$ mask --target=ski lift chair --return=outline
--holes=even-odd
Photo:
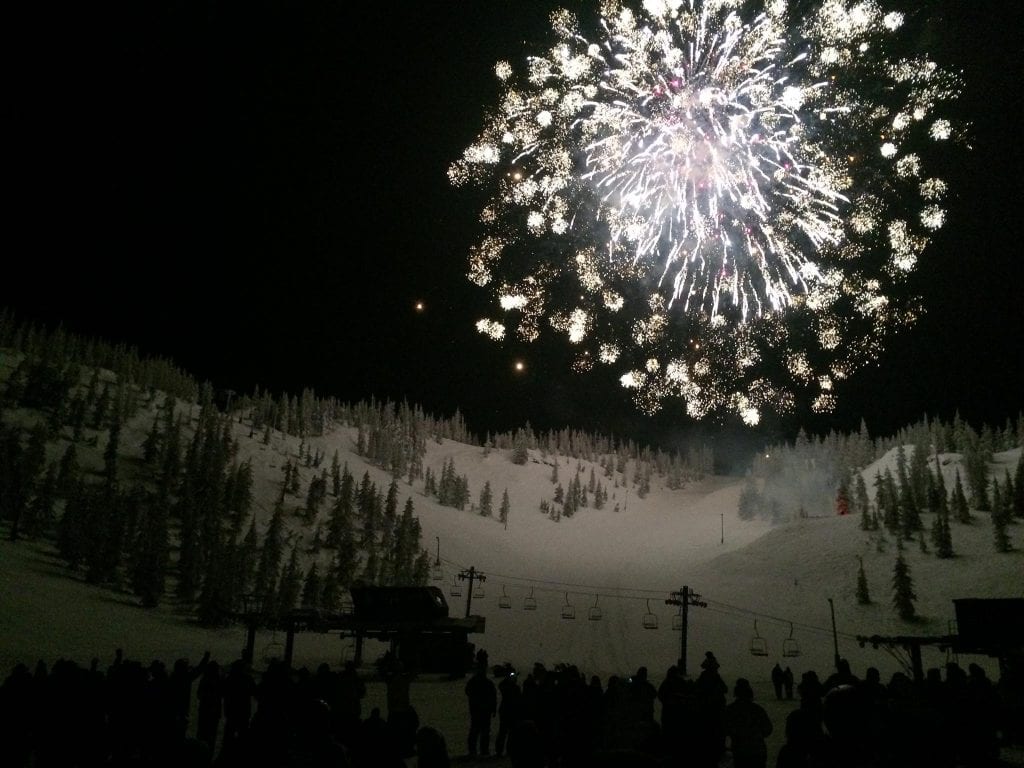
[[[674,615],[672,621],[672,630],[677,631],[682,631],[684,623],[683,620],[682,611],[680,608],[680,612]]]
[[[510,597],[508,596],[504,585],[502,585],[502,594],[499,600],[499,609],[512,609],[512,602]]]
[[[598,605],[599,595],[595,595],[595,602],[588,612],[588,620],[593,621],[598,621],[602,619],[602,609]]]
[[[449,593],[451,597],[462,597],[462,586],[460,582],[453,575],[453,581],[449,588]]]
[[[525,598],[524,597],[523,608],[525,610],[533,611],[537,609],[537,603],[534,597],[534,590],[531,586],[530,594]]]
[[[270,664],[271,661],[283,659],[284,655],[284,645],[277,640],[276,632],[272,635],[272,640],[264,648],[262,654],[262,659],[265,664]]]
[[[561,618],[569,620],[575,619],[575,608],[568,600],[568,593],[565,593],[565,603],[561,609]]]
[[[431,571],[432,580],[437,581],[444,581],[444,573],[440,561],[436,561],[433,565]]]
[[[790,634],[788,638],[783,641],[783,649],[782,653],[783,657],[797,657],[801,655],[801,650],[798,641],[793,636],[793,626],[790,622]]]
[[[754,622],[754,636],[751,640],[750,649],[751,654],[755,656],[768,656],[768,651],[766,639],[760,636],[758,632],[756,619]]]
[[[646,602],[647,610],[642,619],[642,625],[644,629],[657,629],[659,625],[657,615],[652,612],[650,608],[650,601],[648,598]]]
[[[473,598],[476,599],[485,598],[485,590],[483,586],[480,582],[476,582],[474,586],[473,593]]]
[[[344,595],[339,602],[339,612],[343,614],[354,614],[355,610],[354,604],[349,594]]]

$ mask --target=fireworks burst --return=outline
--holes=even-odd
[[[914,321],[918,309],[897,290],[911,274],[932,232],[943,225],[946,183],[925,173],[925,160],[957,137],[957,128],[939,111],[958,95],[959,80],[924,57],[899,50],[905,18],[870,1],[829,0],[798,10],[783,0],[770,0],[754,15],[738,0],[644,0],[642,10],[605,0],[592,36],[568,10],[551,15],[557,42],[543,55],[530,57],[525,75],[500,61],[494,71],[506,90],[482,133],[448,172],[453,184],[480,183],[492,194],[480,217],[485,232],[470,254],[469,279],[491,290],[504,316],[479,320],[479,331],[501,339],[510,323],[519,337],[533,341],[547,324],[577,348],[576,370],[613,364],[643,411],[654,412],[669,398],[682,398],[693,418],[728,409],[755,424],[764,408],[784,412],[809,391],[816,411],[834,408],[834,384],[880,352],[884,338],[895,328]]]

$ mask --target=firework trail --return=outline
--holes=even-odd
[[[470,253],[469,279],[492,292],[502,315],[478,321],[479,331],[501,339],[511,323],[517,336],[533,341],[545,326],[565,335],[576,351],[574,367],[582,372],[597,364],[614,365],[644,412],[654,412],[671,398],[682,398],[691,417],[732,410],[753,425],[766,407],[784,413],[807,391],[817,412],[835,407],[834,385],[877,355],[891,330],[913,322],[919,310],[901,290],[933,232],[943,224],[946,183],[925,173],[926,159],[958,137],[956,128],[940,111],[958,96],[959,79],[905,47],[905,17],[870,0],[854,4],[830,0],[797,9],[783,0],[771,0],[753,14],[738,0],[646,0],[639,9],[608,0],[589,32],[566,10],[551,15],[556,41],[543,55],[529,56],[524,74],[502,61],[494,69],[505,91],[480,135],[448,172],[453,185],[480,184],[491,196],[480,217],[484,233]]]

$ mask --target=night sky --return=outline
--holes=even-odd
[[[722,425],[692,423],[674,402],[655,418],[640,417],[610,367],[575,376],[560,344],[495,343],[476,333],[472,323],[489,311],[488,295],[465,280],[467,248],[476,240],[477,200],[447,183],[446,170],[474,138],[497,94],[493,62],[522,60],[525,40],[546,39],[549,2],[486,0],[400,3],[149,0],[56,9],[36,3],[0,11],[3,253],[0,257],[0,302],[18,316],[137,346],[143,354],[167,357],[220,390],[314,390],[348,400],[402,396],[440,415],[460,408],[474,431],[574,426],[671,445],[674,435],[708,434]],[[962,71],[967,87],[956,109],[969,121],[972,149],[946,174],[953,192],[946,224],[925,253],[910,286],[924,298],[926,317],[892,342],[882,360],[839,388],[839,411],[828,417],[769,418],[756,433],[727,421],[725,430],[753,441],[792,434],[801,423],[814,431],[856,429],[863,415],[872,434],[886,434],[927,414],[1000,424],[1024,407],[1024,268],[1021,256],[1022,3],[939,2],[925,47],[943,64]]]

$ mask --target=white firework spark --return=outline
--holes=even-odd
[[[937,111],[957,95],[958,81],[933,62],[894,51],[908,19],[896,11],[885,13],[874,0],[825,0],[797,15],[785,0],[772,0],[748,18],[737,0],[645,0],[639,10],[617,0],[603,0],[592,36],[569,11],[556,11],[550,20],[557,39],[544,55],[530,57],[522,77],[505,61],[494,69],[505,91],[490,123],[448,172],[452,182],[489,184],[494,195],[480,217],[486,233],[471,252],[469,279],[493,290],[520,338],[535,339],[544,323],[565,335],[587,360],[621,367],[620,379],[645,411],[657,410],[667,398],[683,398],[689,414],[701,416],[726,409],[755,424],[762,408],[791,408],[796,390],[810,388],[815,410],[828,410],[836,401],[831,385],[879,352],[886,331],[916,315],[894,310],[896,288],[916,266],[930,234],[944,223],[942,179],[925,176],[921,142],[949,144],[957,128]],[[494,337],[497,321],[487,321],[480,329]]]

